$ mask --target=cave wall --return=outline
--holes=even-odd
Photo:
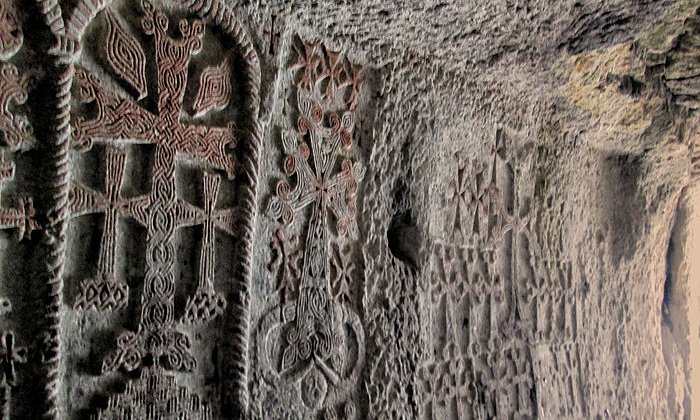
[[[692,403],[693,354],[697,354],[697,290],[693,288],[690,251],[695,207],[688,201],[700,173],[697,112],[700,5],[697,1],[428,2],[150,1],[113,0],[37,1],[12,0],[0,3],[1,162],[0,245],[1,400],[5,418],[403,418],[407,419],[689,417],[699,410]]]

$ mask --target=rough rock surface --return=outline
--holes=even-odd
[[[250,418],[254,419],[689,418],[700,413],[700,281],[698,261],[700,204],[700,2],[696,0],[428,1],[0,0],[0,405],[4,418]]]

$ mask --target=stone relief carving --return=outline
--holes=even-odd
[[[364,361],[364,328],[350,294],[349,283],[354,281],[351,247],[347,242],[358,234],[355,197],[364,173],[362,164],[352,160],[354,120],[353,109],[358,81],[353,82],[349,72],[352,68],[341,55],[314,43],[296,42],[297,60],[292,66],[292,70],[301,69],[297,87],[297,129],[282,131],[282,144],[285,155],[283,169],[288,179],[278,181],[275,193],[268,203],[268,215],[282,223],[273,240],[276,258],[269,268],[281,270],[281,279],[277,290],[282,292],[280,302],[263,317],[258,330],[257,354],[264,379],[271,385],[293,395],[304,414],[335,413],[339,408],[346,413],[356,413],[352,398]],[[300,216],[307,216],[306,239],[301,248],[296,234],[286,233]],[[297,265],[300,258],[303,263],[300,271]],[[320,86],[327,81],[325,89]]]
[[[9,3],[0,2],[0,130],[2,134],[2,142],[0,142],[0,186],[14,177],[15,166],[11,156],[6,155],[30,148],[35,143],[30,125],[25,116],[14,113],[14,107],[21,105],[27,100],[29,81],[28,76],[21,74],[16,66],[8,62],[19,50],[23,43],[23,33]],[[16,206],[12,208],[0,207],[0,229],[16,228],[19,239],[31,234],[32,230],[38,228],[38,224],[34,218],[35,214],[32,197],[19,197]]]
[[[434,241],[427,285],[428,313],[424,314],[430,347],[425,360],[418,369],[417,376],[421,391],[423,417],[432,419],[453,418],[530,417],[536,411],[530,396],[534,386],[527,334],[516,292],[524,256],[520,253],[526,239],[529,199],[518,190],[522,168],[528,168],[528,152],[517,153],[522,148],[505,129],[498,129],[493,145],[486,157],[459,152],[454,155],[455,174],[446,191],[447,219],[445,238]]]
[[[187,387],[175,388],[175,372],[193,372],[199,368],[191,334],[221,319],[229,306],[225,295],[216,288],[217,237],[222,233],[240,241],[241,259],[239,273],[225,287],[236,292],[237,333],[230,337],[236,371],[228,379],[242,385],[247,375],[247,275],[255,196],[259,128],[255,122],[257,90],[256,57],[228,8],[209,9],[198,3],[175,5],[184,15],[173,14],[172,7],[163,2],[145,0],[140,2],[87,1],[78,5],[57,35],[56,54],[75,61],[72,80],[70,158],[75,165],[68,206],[71,220],[97,213],[103,218],[95,275],[81,280],[74,303],[78,318],[92,316],[88,312],[131,311],[132,290],[118,265],[131,256],[123,254],[125,235],[130,226],[139,226],[143,236],[143,274],[137,328],[120,333],[113,350],[103,356],[101,373],[136,371],[138,378],[128,384],[124,393],[111,395],[99,418],[120,418],[125,415],[143,418],[163,418],[187,408],[187,417],[208,418],[221,407],[213,401],[203,401]],[[182,271],[177,242],[183,228],[201,228],[195,290],[187,296],[183,309],[176,308],[176,289],[182,286],[177,274]],[[181,191],[178,178],[183,171],[199,171],[203,180],[199,195]],[[247,390],[241,386],[227,397],[245,409]],[[227,195],[235,184],[236,200],[220,197],[225,177]],[[104,166],[104,180],[100,183],[94,180],[95,162],[97,170]],[[221,50],[217,56],[201,52],[207,45]],[[146,187],[139,188],[134,176],[149,178]],[[233,77],[247,77],[237,82],[234,91]],[[156,69],[151,79],[146,72],[149,68]],[[232,120],[236,108],[239,121]],[[151,153],[152,161],[142,159]]]
[[[0,193],[5,184],[13,180],[15,173],[14,154],[34,146],[35,142],[30,124],[25,116],[15,112],[17,107],[26,102],[29,88],[29,77],[21,73],[17,67],[9,62],[23,46],[23,33],[19,22],[14,13],[13,5],[3,0],[0,4],[0,134]],[[27,348],[18,344],[15,332],[7,329],[6,320],[11,314],[12,305],[8,299],[1,297],[0,303],[0,413],[3,419],[9,419],[12,413],[11,406],[12,402],[11,397],[12,388],[18,384],[17,365],[27,363]],[[0,229],[15,229],[19,240],[29,237],[34,229],[39,228],[35,215],[32,198],[20,195],[15,206],[7,208],[0,202]]]
[[[659,314],[639,314],[661,296],[650,281],[631,288],[626,280],[664,257],[645,243],[666,233],[679,180],[686,168],[679,161],[696,120],[687,49],[693,46],[697,5],[682,22],[684,34],[648,55],[644,45],[597,46],[590,54],[568,51],[576,72],[589,76],[610,63],[628,73],[619,51],[635,51],[655,62],[635,75],[606,75],[588,92],[570,81],[574,104],[552,85],[530,110],[499,97],[501,89],[510,95],[567,79],[567,69],[554,69],[535,83],[527,68],[507,77],[499,73],[535,48],[530,44],[487,55],[443,60],[480,33],[474,29],[441,40],[447,51],[423,50],[367,28],[365,13],[355,30],[338,30],[338,5],[296,16],[277,4],[263,10],[249,2],[232,5],[223,0],[90,0],[0,1],[0,403],[1,417],[94,418],[421,418],[425,419],[565,417],[573,418],[682,413],[681,403],[655,402],[664,391],[662,354],[634,344],[649,338]],[[608,109],[591,98],[600,93],[627,97],[607,99],[635,122],[639,110],[660,109],[650,130],[637,123],[649,140],[639,154],[626,127],[610,127],[609,115],[593,116],[625,141],[623,157],[580,148],[596,134],[563,125],[580,117],[578,105],[591,114]],[[607,182],[605,165],[622,167],[616,201],[634,196],[633,234],[625,252],[610,251],[618,242],[607,237],[620,210],[596,209],[612,217],[589,216],[579,207],[592,201],[573,184],[585,181],[594,192]],[[431,148],[447,127],[464,136]],[[689,178],[697,177],[697,146],[688,151]],[[588,277],[608,277],[613,291],[596,289]],[[392,22],[404,19],[389,6],[375,15]],[[655,403],[629,397],[648,384]],[[658,158],[657,130],[673,153]],[[260,101],[258,53],[262,54],[265,84]],[[589,262],[569,249],[581,246],[594,254]],[[327,14],[328,28],[315,27],[316,12]],[[449,3],[434,7],[451,16],[456,7]],[[464,70],[465,60],[476,60],[480,71]],[[412,24],[421,27],[420,12],[411,10]],[[260,157],[263,127],[270,142]],[[646,106],[650,95],[669,106]],[[548,167],[544,162],[576,166],[573,170]],[[452,98],[454,91],[466,92],[467,101]],[[586,33],[587,19],[571,26]],[[471,96],[487,104],[470,108]],[[232,10],[244,16],[245,30]],[[679,172],[659,174],[659,166]]]

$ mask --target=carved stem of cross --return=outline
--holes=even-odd
[[[114,281],[117,223],[119,215],[120,193],[125,166],[126,157],[124,153],[114,148],[107,148],[106,176],[105,195],[106,200],[104,212],[105,212],[103,236],[102,234],[98,263],[98,268],[103,278],[109,281]]]
[[[221,182],[221,178],[216,174],[204,173],[203,191],[204,199],[203,208],[199,208],[181,200],[178,204],[180,208],[180,216],[178,220],[178,227],[203,224],[203,234],[199,268],[199,290],[213,292],[215,257],[215,247],[216,227],[233,236],[232,226],[233,222],[233,211],[229,209],[215,210],[216,202]]]
[[[327,236],[326,219],[327,210],[320,196],[316,201],[312,213],[307,234],[305,255],[302,276],[300,282],[300,291],[309,288],[323,289],[330,297],[329,268],[329,245]]]
[[[151,330],[172,325],[174,318],[174,301],[175,285],[174,270],[176,254],[174,239],[176,227],[177,202],[175,190],[175,150],[164,144],[159,144],[156,148],[155,158],[156,162],[152,186],[151,201],[148,216],[148,223],[146,259],[146,272],[142,297],[141,320],[143,326],[147,329]]]
[[[205,201],[204,203],[205,215],[202,250],[200,254],[199,281],[199,287],[210,292],[213,288],[215,250],[215,238],[214,209],[220,184],[220,177],[207,174],[204,179],[204,193]]]

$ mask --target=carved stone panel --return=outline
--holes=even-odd
[[[273,306],[264,313],[255,330],[256,361],[260,370],[261,399],[276,393],[288,401],[288,412],[303,418],[314,418],[320,415],[343,418],[359,418],[363,416],[356,404],[365,355],[364,328],[360,316],[358,291],[362,287],[361,260],[358,251],[357,194],[366,170],[358,158],[357,141],[353,133],[356,125],[355,112],[364,82],[361,69],[349,63],[343,55],[320,44],[296,38],[293,42],[293,58],[289,71],[294,84],[293,111],[287,118],[297,121],[292,128],[283,127],[280,132],[280,145],[284,155],[280,162],[285,177],[276,181],[274,192],[268,200],[266,213],[277,225],[270,242],[274,256],[269,266],[270,281],[274,284]]]
[[[530,396],[535,390],[530,352],[531,334],[526,323],[522,297],[518,295],[520,279],[531,271],[531,259],[527,253],[530,235],[531,200],[523,183],[531,166],[531,148],[518,134],[500,127],[495,133],[490,147],[482,154],[466,151],[454,152],[451,169],[454,173],[445,191],[446,226],[442,234],[434,239],[426,280],[422,289],[425,310],[422,315],[428,348],[424,352],[424,360],[416,371],[422,417],[427,419],[490,418],[531,417],[537,411]]]
[[[86,1],[75,6],[58,37],[57,54],[71,60],[70,147],[66,157],[71,166],[64,279],[66,304],[73,308],[60,325],[72,348],[67,380],[89,398],[64,401],[66,415],[90,409],[90,398],[109,398],[97,415],[101,418],[164,418],[188,410],[187,418],[208,418],[222,410],[245,409],[248,315],[246,310],[250,236],[252,230],[258,150],[256,57],[231,11],[221,4],[217,12],[198,3],[173,5],[146,0],[138,2]],[[225,403],[209,383],[216,371],[227,371],[234,384]],[[115,392],[114,381],[129,383],[123,392]],[[226,349],[226,359],[217,359],[217,347]],[[189,386],[174,385],[190,375]],[[237,332],[224,335],[223,327]]]
[[[700,302],[692,280],[695,203],[700,165],[699,5],[697,1],[433,1],[37,0],[0,0],[0,419],[361,419],[688,418],[696,412],[700,317],[693,302]]]

